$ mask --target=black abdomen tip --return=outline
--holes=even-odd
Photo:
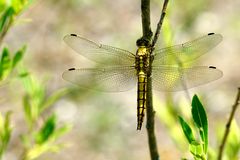
[[[214,69],[215,69],[217,68],[213,66],[209,66],[209,68]]]
[[[75,34],[69,34],[72,36],[78,36]]]
[[[208,35],[214,35],[216,33],[208,33]]]
[[[75,70],[75,68],[69,68],[71,69],[67,69],[70,71]]]

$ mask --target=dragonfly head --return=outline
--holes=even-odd
[[[144,56],[148,56],[150,45],[150,41],[144,38],[139,38],[141,39],[138,39],[136,43],[138,47],[138,49],[136,55],[141,57]]]
[[[150,47],[150,41],[144,38],[141,38],[136,41],[136,45],[139,47],[145,46],[146,47]]]

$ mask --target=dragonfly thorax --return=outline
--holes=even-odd
[[[137,73],[142,73],[147,74],[149,68],[150,56],[150,49],[144,46],[140,46],[137,51],[136,54],[135,62],[137,71],[139,72]]]
[[[137,51],[136,55],[138,56],[142,56],[150,54],[149,53],[148,48],[144,46],[140,46]]]

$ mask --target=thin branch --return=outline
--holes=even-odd
[[[222,160],[222,157],[225,145],[227,141],[227,138],[230,132],[231,123],[236,112],[238,106],[240,102],[240,88],[238,88],[238,91],[236,99],[234,105],[232,106],[232,110],[228,121],[226,125],[224,136],[221,143],[220,148],[219,146],[218,160]]]
[[[142,27],[143,35],[142,39],[147,40],[149,42],[151,41],[152,35],[151,27],[150,12],[150,0],[141,0],[141,11],[142,23]]]
[[[164,2],[162,10],[160,19],[157,25],[157,28],[153,39],[152,44],[151,46],[154,47],[157,41],[160,34],[160,32],[163,22],[164,19],[166,14],[166,11],[169,0],[164,0]]]
[[[147,80],[147,106],[146,110],[147,114],[147,125],[146,125],[148,136],[148,140],[149,148],[150,152],[151,160],[159,160],[159,155],[157,145],[155,133],[155,123],[154,119],[155,115],[155,112],[153,108],[152,99],[152,79],[150,75]]]
[[[147,126],[148,140],[150,152],[151,158],[153,160],[159,160],[159,156],[158,151],[156,140],[155,131],[155,122],[154,120],[155,116],[155,112],[153,108],[152,99],[152,77],[150,76],[148,76],[147,83],[148,88],[147,89],[148,93],[147,91]],[[166,10],[168,2],[168,0],[164,0],[164,2],[162,10],[161,17],[158,23],[156,32],[151,45],[152,49],[151,52],[153,51],[155,43],[156,43],[159,35],[164,18],[166,14]]]

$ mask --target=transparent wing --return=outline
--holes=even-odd
[[[205,66],[200,66],[189,68],[174,67],[168,66],[163,66],[159,67],[153,67],[152,70],[152,74],[153,88],[154,90],[165,91],[178,91],[187,89],[191,88],[219,79],[223,75],[221,70],[214,68],[216,67],[209,66],[211,67]]]
[[[107,65],[133,65],[135,61],[135,55],[132,53],[128,51],[110,46],[105,45],[97,43],[94,42],[74,34],[69,34],[71,35],[66,35],[64,38],[64,40],[70,47],[83,56],[95,62]]]
[[[63,73],[63,79],[64,79],[84,88],[96,90],[100,91],[113,92],[117,92],[126,91],[135,87],[137,82],[135,67],[108,67],[106,68],[89,68],[75,69],[73,68],[68,70]]]
[[[219,34],[209,33],[209,34],[189,42],[182,44],[169,47],[160,49],[159,49],[157,45],[154,51],[154,58],[153,65],[176,65],[189,61],[193,60],[199,57],[213,48],[217,45],[222,41],[222,36]]]

